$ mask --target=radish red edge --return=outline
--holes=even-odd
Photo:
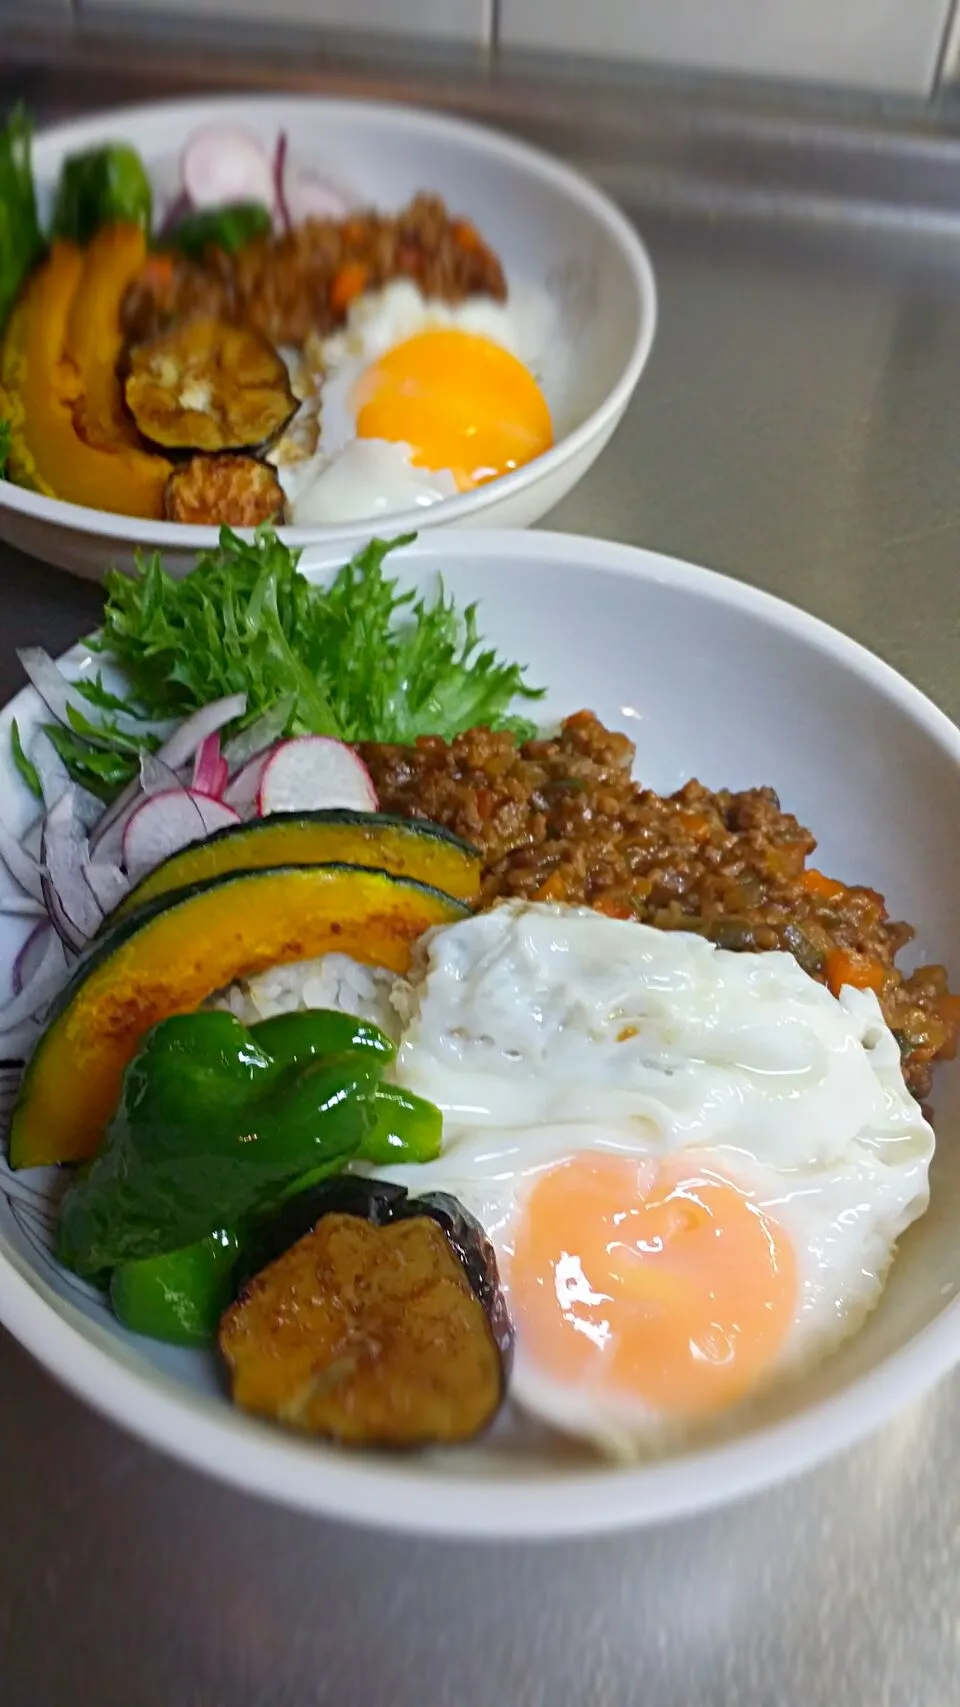
[[[187,789],[178,789],[152,795],[141,803],[128,819],[123,838],[123,863],[131,880],[135,881],[185,847],[219,830],[238,824],[241,818],[233,808],[207,795]]]

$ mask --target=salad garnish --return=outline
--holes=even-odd
[[[249,543],[224,527],[218,548],[201,556],[193,573],[182,581],[165,571],[159,553],[140,560],[137,576],[109,572],[103,626],[86,644],[120,665],[129,687],[125,695],[109,691],[99,673],[69,683],[40,649],[25,650],[20,659],[53,716],[43,727],[73,782],[109,803],[137,776],[143,752],[156,753],[179,720],[239,694],[245,702],[221,731],[239,760],[247,730],[256,737],[251,753],[280,737],[314,734],[341,740],[411,743],[422,733],[451,737],[476,725],[511,731],[523,740],[535,725],[508,712],[512,699],[540,699],[543,691],[526,685],[523,666],[503,660],[480,640],[474,604],[460,612],[441,586],[433,596],[402,592],[382,567],[390,551],[410,540],[374,541],[356,554],[327,589],[313,585],[298,572],[300,553],[288,547],[271,528],[262,528]],[[14,761],[35,793],[40,792],[14,727],[11,733]]]

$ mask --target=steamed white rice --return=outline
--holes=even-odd
[[[333,1009],[376,1024],[395,1041],[399,1040],[402,1021],[393,999],[403,981],[386,969],[362,964],[345,955],[333,953],[314,959],[277,966],[251,978],[238,981],[210,1000],[209,1006],[231,1013],[247,1026],[281,1014],[318,1009]]]

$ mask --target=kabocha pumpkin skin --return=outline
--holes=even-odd
[[[163,458],[137,447],[136,436],[123,418],[115,370],[119,344],[119,303],[142,233],[131,237],[126,228],[108,228],[84,253],[73,243],[55,242],[46,260],[31,275],[9,318],[0,358],[0,406],[10,423],[9,473],[13,480],[53,498],[121,514],[160,520],[163,514],[163,494],[171,465]]]
[[[107,921],[106,927],[158,896],[193,883],[241,869],[249,870],[281,864],[346,863],[368,866],[425,883],[472,906],[480,899],[480,852],[440,826],[423,821],[334,809],[309,813],[278,813],[235,827],[226,828],[172,855],[130,892]]]
[[[87,952],[61,996],[26,1071],[11,1126],[9,1158],[13,1168],[86,1160],[95,1155],[119,1100],[124,1071],[144,1035],[163,1018],[197,1009],[208,997],[240,977],[251,976],[270,967],[336,951],[401,974],[409,969],[413,946],[424,930],[462,918],[469,909],[436,888],[378,870],[339,863],[234,872],[161,897],[119,922]]]

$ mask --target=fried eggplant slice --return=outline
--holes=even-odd
[[[404,1189],[353,1179],[315,1188],[285,1205],[261,1249],[261,1256],[307,1220],[311,1229],[248,1281],[220,1324],[220,1345],[231,1374],[233,1398],[240,1407],[297,1430],[350,1444],[398,1449],[467,1442],[489,1426],[501,1406],[509,1371],[512,1335],[492,1249],[481,1227],[451,1198],[409,1199]]]
[[[284,494],[276,473],[269,465],[250,456],[236,453],[212,456],[196,455],[174,469],[166,483],[164,495],[165,516],[168,520],[193,525],[226,525],[232,527],[255,527],[263,523],[282,520],[284,512]]]
[[[267,339],[253,329],[216,319],[196,318],[131,350],[124,391],[126,404],[140,432],[150,441],[169,450],[191,450],[212,453],[256,448],[270,443],[291,419],[297,408],[284,362]]]

